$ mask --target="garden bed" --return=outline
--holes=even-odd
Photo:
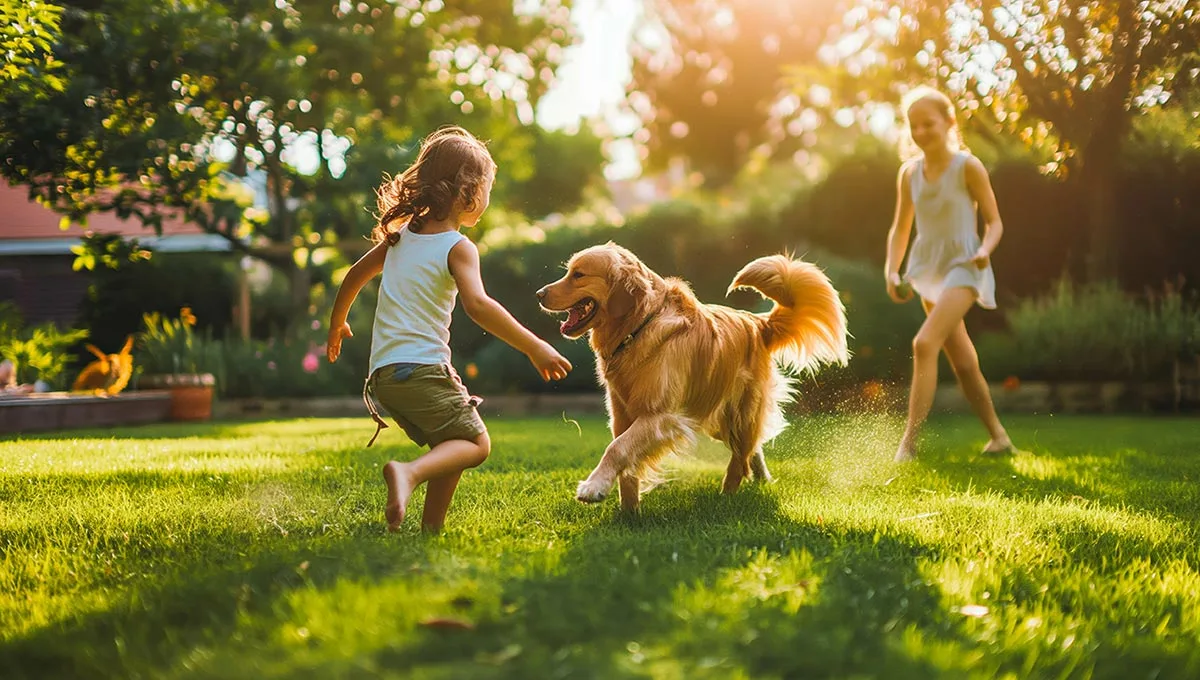
[[[1086,381],[1038,382],[991,384],[991,394],[997,411],[1001,413],[1032,414],[1059,413],[1165,413],[1200,410],[1200,403],[1194,387],[1184,385],[1179,388],[1169,383],[1136,383],[1117,381],[1090,382]],[[970,407],[957,383],[939,385],[934,405],[935,410],[956,413],[971,413]]]
[[[148,390],[123,393],[112,397],[102,397],[61,392],[38,393],[15,396],[0,396],[0,434],[120,426],[167,421],[170,408],[170,395],[167,391]]]
[[[224,399],[216,401],[213,408],[214,418],[220,420],[271,417],[332,417],[367,416],[367,411],[361,396],[342,396],[293,399]],[[499,416],[561,415],[565,413],[568,418],[579,415],[601,414],[605,412],[604,397],[600,392],[593,393],[547,394],[523,394],[484,396],[479,411],[484,418]]]

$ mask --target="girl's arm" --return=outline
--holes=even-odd
[[[901,296],[895,289],[901,284],[899,270],[908,246],[914,215],[914,208],[911,195],[910,172],[913,164],[906,164],[900,169],[897,181],[897,189],[898,193],[894,219],[888,234],[885,274],[889,295],[894,301],[903,302],[906,298]]]
[[[972,156],[967,160],[965,174],[967,188],[971,196],[976,202],[985,222],[983,239],[980,247],[971,260],[980,268],[986,267],[988,260],[1000,242],[1003,232],[1003,226],[999,215],[997,203],[987,170],[976,157]]]
[[[478,248],[469,239],[464,239],[451,249],[448,259],[450,270],[457,284],[460,299],[467,315],[486,331],[496,336],[528,357],[545,380],[565,378],[572,365],[550,345],[536,336],[517,321],[506,309],[487,294],[480,275]]]
[[[327,343],[327,357],[330,362],[335,362],[340,354],[342,339],[353,335],[347,321],[348,312],[357,296],[366,283],[382,272],[389,244],[381,241],[352,266],[339,287],[332,310]]]

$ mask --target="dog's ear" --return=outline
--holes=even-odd
[[[622,317],[633,311],[652,290],[653,282],[646,267],[635,258],[618,251],[618,255],[614,260],[610,273],[611,286],[608,307],[609,315],[616,317]]]

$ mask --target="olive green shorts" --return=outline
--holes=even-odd
[[[449,365],[393,364],[379,368],[367,381],[364,398],[381,428],[386,426],[378,416],[374,401],[387,412],[415,443],[421,446],[433,446],[445,441],[458,439],[473,440],[488,431],[475,407],[483,400],[470,394],[455,370]]]

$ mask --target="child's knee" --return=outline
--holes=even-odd
[[[474,441],[477,450],[476,453],[477,460],[471,467],[480,465],[487,460],[491,451],[491,443],[489,435],[485,432],[477,437]]]
[[[914,356],[920,358],[936,357],[941,348],[941,343],[922,333],[918,333],[914,338],[912,344]]]

